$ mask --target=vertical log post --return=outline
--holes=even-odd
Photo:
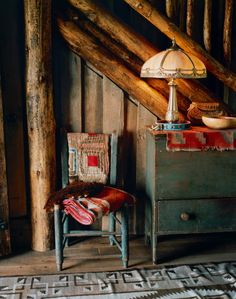
[[[204,16],[203,33],[203,37],[205,49],[209,52],[211,51],[211,31],[212,7],[212,0],[205,0],[204,12]]]
[[[170,19],[174,20],[176,19],[177,11],[178,10],[177,7],[177,1],[175,0],[166,0],[166,14]]]
[[[230,70],[231,58],[231,39],[232,29],[233,9],[233,0],[226,0],[225,3],[225,9],[224,22],[223,41],[223,49],[224,59],[227,66]],[[224,86],[224,101],[227,105],[228,104],[229,96],[229,88],[226,86]]]
[[[193,27],[195,14],[194,13],[195,4],[195,0],[187,0],[187,11],[186,15],[187,13],[186,20],[186,30],[187,36],[188,34],[191,38],[193,35]]]
[[[224,59],[228,67],[230,66],[231,60],[231,38],[232,28],[233,10],[233,0],[226,0],[225,3],[225,8],[224,23],[223,42],[223,47]]]
[[[55,190],[56,165],[55,152],[55,124],[53,106],[51,58],[51,0],[24,0],[25,8],[26,59],[26,98],[29,153],[29,162],[31,201],[32,233],[32,249],[38,251],[45,251],[51,248],[52,235],[51,222],[49,216],[44,209],[44,206],[49,194]]]

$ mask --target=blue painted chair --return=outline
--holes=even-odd
[[[59,204],[54,204],[54,219],[55,241],[55,249],[57,270],[61,272],[64,258],[64,250],[65,246],[68,246],[68,242],[69,238],[91,236],[108,236],[110,241],[110,245],[116,245],[121,253],[121,257],[124,267],[127,268],[128,266],[129,254],[128,231],[128,203],[125,202],[121,207],[119,211],[120,213],[119,220],[116,214],[117,211],[111,212],[109,214],[109,228],[107,231],[99,230],[77,230],[69,228],[69,219],[70,215],[66,215],[66,213],[61,209]],[[109,139],[110,147],[109,145],[110,150],[109,157],[110,161],[109,180],[109,185],[114,186],[116,185],[117,171],[117,152],[118,138],[116,134],[111,134]],[[68,179],[69,175],[68,170],[68,147],[67,138],[63,137],[64,141],[62,145],[62,184],[64,188],[68,183]],[[116,231],[116,224],[119,224],[121,228],[120,231]]]

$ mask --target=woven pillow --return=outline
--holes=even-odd
[[[68,133],[67,136],[68,141],[69,157],[69,178],[70,182],[78,180],[86,182],[94,182],[101,183],[105,184],[107,182],[109,173],[109,135],[103,134],[77,133]]]

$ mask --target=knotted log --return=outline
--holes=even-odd
[[[147,0],[123,0],[149,21],[167,36],[172,39],[175,38],[177,43],[181,48],[194,55],[198,57],[206,66],[208,70],[227,86],[236,91],[236,74],[227,69],[215,59],[196,42],[194,41],[184,33],[180,31],[180,29],[172,23],[164,16],[156,10],[154,6],[150,4]]]
[[[164,118],[167,108],[167,100],[163,95],[153,88],[148,85],[144,80],[142,80],[129,69],[124,64],[93,37],[82,30],[72,22],[58,17],[58,24],[60,32],[69,45],[72,51],[79,55],[84,59],[88,61],[96,67],[100,71],[109,78],[121,88],[127,92],[131,96],[137,99],[140,103],[157,116],[162,119]],[[180,118],[184,120],[184,115],[180,113]]]
[[[172,19],[174,15],[174,5],[173,0],[166,0],[166,13],[169,18]]]
[[[204,15],[203,32],[203,39],[205,48],[209,53],[211,50],[211,25],[212,7],[212,0],[205,0],[204,11]]]
[[[166,0],[166,15],[174,22],[176,22],[178,17],[178,10],[179,10],[178,6],[179,0]]]
[[[230,68],[231,58],[231,36],[232,28],[233,8],[233,1],[231,0],[226,0],[225,3],[225,10],[224,21],[223,40],[223,53],[225,62],[228,68]],[[224,86],[224,102],[227,103],[228,103],[229,97],[229,88],[226,86]]]
[[[26,97],[27,119],[28,135],[29,157],[29,172],[31,205],[32,245],[32,249],[38,251],[45,251],[52,248],[53,233],[52,226],[51,215],[47,214],[44,207],[48,197],[55,190],[56,180],[56,162],[55,139],[55,124],[53,106],[53,100],[51,50],[51,0],[24,0],[25,20],[25,25],[26,61]]]
[[[194,35],[193,34],[194,15],[194,12],[195,0],[187,0],[187,10],[186,27],[186,33],[190,36]]]
[[[225,11],[224,22],[223,41],[223,48],[224,58],[227,65],[229,66],[231,62],[231,38],[232,26],[233,8],[233,0],[225,0]]]
[[[74,7],[78,9],[93,23],[97,25],[100,29],[104,31],[114,40],[122,45],[132,53],[138,57],[144,62],[157,53],[161,51],[155,47],[148,41],[142,36],[136,32],[106,11],[102,6],[98,6],[94,1],[90,0],[68,0]],[[199,81],[195,80],[190,80],[178,79],[178,89],[184,96],[188,98],[192,101],[201,102],[221,102],[211,91],[202,85]]]

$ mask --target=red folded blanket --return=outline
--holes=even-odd
[[[130,194],[122,190],[110,187],[105,186],[101,192],[95,195],[97,197],[85,197],[79,198],[71,197],[63,201],[63,207],[66,214],[69,214],[76,220],[80,223],[86,225],[90,225],[103,216],[109,214],[109,212],[116,211],[125,203],[132,205],[135,201],[134,197]]]
[[[82,224],[86,225],[90,225],[96,221],[96,219],[108,214],[110,209],[109,203],[105,200],[104,200],[97,198],[93,198],[89,197],[85,198],[80,198],[76,199],[72,197],[73,198],[65,199],[63,202],[64,210],[66,214],[70,214],[73,218]]]

